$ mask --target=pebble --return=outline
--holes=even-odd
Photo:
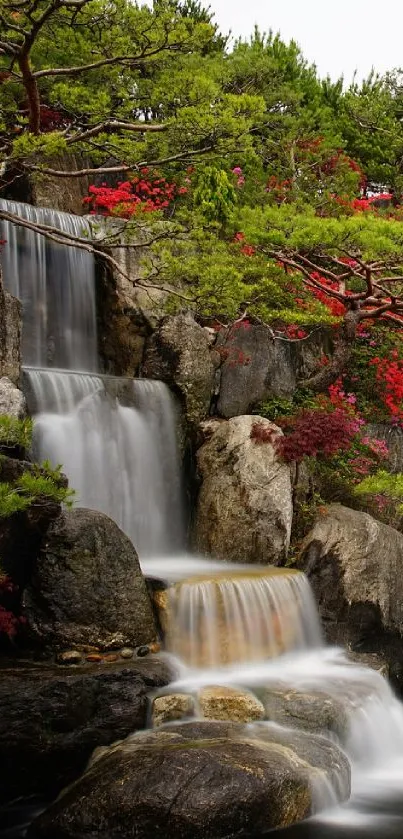
[[[123,648],[120,652],[120,656],[124,659],[128,659],[132,658],[134,654],[134,650],[128,647],[127,648]]]
[[[80,663],[82,661],[82,657],[81,653],[77,650],[69,650],[61,653],[57,656],[57,661],[63,664],[69,665],[76,664]]]
[[[107,654],[103,656],[103,660],[106,662],[114,662],[118,661],[119,657],[117,654],[111,653],[112,654]]]
[[[158,642],[154,642],[149,645],[149,649],[151,653],[158,653],[161,649],[161,644]]]
[[[150,651],[150,647],[146,645],[143,645],[137,649],[137,656],[142,657],[146,656],[148,655]]]
[[[89,662],[101,662],[102,660],[102,655],[94,653],[86,656],[86,660]]]

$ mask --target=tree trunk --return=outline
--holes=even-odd
[[[319,371],[312,376],[300,382],[300,385],[318,393],[326,390],[332,384],[343,374],[351,357],[355,342],[357,333],[357,327],[360,320],[359,311],[349,311],[346,315],[338,336],[334,352],[329,362],[326,366],[321,367]]]

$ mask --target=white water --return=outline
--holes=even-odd
[[[35,447],[39,459],[48,458],[63,465],[73,487],[78,490],[79,504],[99,509],[111,515],[132,539],[142,557],[171,554],[183,544],[180,483],[175,437],[175,416],[168,390],[158,383],[118,380],[77,371],[97,371],[95,292],[93,258],[82,251],[50,244],[37,234],[3,222],[0,237],[7,240],[2,259],[6,287],[23,301],[24,362],[38,368],[65,367],[74,372],[41,369],[27,370],[28,394],[36,414]],[[170,689],[197,691],[203,684],[235,685],[258,691],[263,685],[327,693],[342,702],[349,715],[349,732],[343,745],[352,763],[353,792],[350,807],[330,811],[325,820],[340,824],[373,823],[373,816],[362,813],[362,808],[387,799],[403,789],[403,710],[386,683],[378,673],[349,663],[341,652],[318,646],[318,635],[304,636],[305,627],[314,625],[318,618],[311,598],[287,618],[302,646],[311,644],[313,649],[284,654],[273,660],[238,663],[225,666],[195,669],[180,663],[181,677]],[[273,605],[287,612],[285,591],[273,598],[273,592],[237,581],[225,585],[220,598],[226,600],[226,613],[242,623],[252,645],[254,633],[269,632],[266,624]],[[179,558],[143,562],[144,569],[163,578],[182,579],[202,573],[240,574],[240,567],[191,559],[182,554]],[[54,211],[1,201],[0,206],[33,222],[44,223],[80,236],[88,229],[85,220]],[[205,609],[210,621],[214,611],[205,583],[198,595],[195,588],[187,601]],[[337,789],[319,787],[315,792],[320,806],[328,806],[337,795]],[[195,635],[198,625],[192,626],[192,606],[184,624]],[[213,624],[210,630],[213,647],[216,630]],[[214,649],[208,661],[214,662]]]
[[[59,245],[24,227],[0,220],[0,239],[6,240],[1,257],[5,288],[22,301],[23,313],[23,336],[22,351],[24,364],[42,367],[56,367],[94,371],[98,370],[97,351],[95,286],[94,260],[92,255],[83,250]],[[82,238],[89,237],[90,227],[86,220],[74,215],[0,199],[0,208],[35,224],[44,224]]]
[[[61,463],[71,485],[76,491],[76,505],[101,511],[111,516],[131,539],[141,557],[172,553],[182,547],[184,541],[181,485],[176,436],[176,415],[174,401],[167,387],[160,382],[125,379],[80,373],[25,368],[26,391],[31,412],[35,415],[33,450],[36,461],[48,459],[55,465]]]
[[[0,221],[0,238],[7,240],[1,255],[5,287],[22,301],[23,317],[23,342],[24,384],[30,413],[35,417],[33,448],[36,461],[49,460],[55,465],[61,464],[76,495],[77,505],[99,510],[111,516],[132,540],[140,556],[171,554],[184,545],[181,481],[176,436],[176,413],[173,399],[167,387],[159,382],[124,379],[98,374],[94,256],[82,250],[59,245],[24,227]],[[0,199],[0,208],[36,224],[43,224],[84,238],[90,235],[89,222],[77,216]]]

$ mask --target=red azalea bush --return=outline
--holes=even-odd
[[[169,207],[176,198],[187,193],[187,187],[179,186],[173,182],[168,182],[166,178],[157,176],[155,173],[150,175],[149,170],[145,168],[140,171],[140,175],[134,177],[130,180],[119,183],[117,187],[110,187],[104,184],[99,187],[93,185],[89,187],[90,195],[83,199],[83,203],[89,205],[91,214],[110,216],[110,215],[128,219],[138,214],[164,210]]]
[[[375,367],[376,371],[376,380],[380,388],[381,393],[381,397],[392,421],[398,422],[403,420],[403,360],[399,357],[396,349],[391,354],[391,358],[374,357],[369,363]]]

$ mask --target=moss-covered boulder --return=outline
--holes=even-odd
[[[174,725],[154,733],[135,735],[100,753],[84,775],[77,781],[32,825],[29,836],[38,839],[120,839],[131,836],[141,839],[163,834],[164,839],[231,839],[246,834],[258,835],[270,829],[289,825],[310,815],[315,806],[313,789],[317,789],[320,778],[337,788],[339,797],[345,799],[349,794],[349,767],[347,759],[334,744],[324,738],[288,732],[265,724],[250,726],[234,723],[197,722]]]
[[[127,645],[138,646],[152,642],[157,637],[151,603],[135,549],[129,539],[111,519],[102,513],[85,509],[76,509],[63,513],[50,525],[33,568],[30,584],[24,595],[24,613],[32,636],[41,644],[59,648],[95,646],[104,649]]]

